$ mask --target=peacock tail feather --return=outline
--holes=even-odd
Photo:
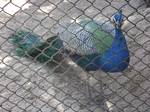
[[[18,56],[22,56],[34,59],[42,63],[47,61],[51,62],[55,60],[57,60],[57,58],[61,58],[61,56],[59,52],[62,46],[62,41],[56,37],[55,36],[48,39],[47,40],[45,43],[40,37],[35,34],[28,32],[24,31],[20,31],[14,34],[10,37],[11,41],[16,47],[16,53]]]

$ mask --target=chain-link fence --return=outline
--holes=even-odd
[[[150,17],[149,0],[95,0],[0,0],[0,112],[150,112],[150,83],[149,79],[150,73]],[[72,30],[76,31],[83,28],[79,22],[81,20],[85,20],[95,21],[101,26],[106,23],[112,24],[112,16],[121,8],[124,16],[124,20],[122,28],[123,33],[125,36],[130,53],[130,62],[128,68],[122,72],[112,73],[103,72],[102,70],[98,70],[87,72],[72,61],[68,55],[61,53],[64,56],[57,61],[54,59],[55,65],[49,65],[47,63],[40,63],[36,60],[39,55],[33,59],[21,56],[17,56],[15,51],[16,47],[9,41],[9,37],[21,30],[26,31],[41,37],[44,42],[51,37],[58,35],[60,35],[65,32],[72,32]],[[69,33],[64,36],[69,37]],[[144,2],[147,1],[147,4]]]

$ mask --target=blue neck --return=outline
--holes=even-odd
[[[122,32],[121,28],[116,28],[115,26],[115,36],[114,41],[118,40],[118,41],[123,39],[124,37],[122,33]]]
[[[121,29],[122,28],[115,28],[115,36],[112,44],[112,48],[120,46],[126,46],[126,41]]]

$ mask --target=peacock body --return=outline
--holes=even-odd
[[[97,22],[91,21],[83,20],[79,22],[79,25],[83,27],[76,29],[72,30],[74,31],[67,29],[71,32],[64,32],[60,34],[60,38],[63,42],[64,47],[70,55],[71,59],[81,67],[87,71],[91,71],[99,69],[101,69],[106,72],[120,72],[124,70],[128,67],[129,61],[129,53],[126,42],[125,38],[122,32],[121,27],[123,21],[123,17],[121,9],[119,12],[114,15],[114,27],[110,24],[103,24],[99,22],[99,24],[95,23]]]

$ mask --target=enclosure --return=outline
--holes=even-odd
[[[146,7],[146,3],[142,0],[69,0],[0,0],[0,112],[150,112],[150,59],[150,8]],[[81,19],[89,19],[95,21],[103,21],[103,23],[111,21],[112,15],[120,9],[121,8],[125,17],[122,29],[126,39],[130,53],[130,62],[128,67],[125,71],[117,73],[107,73],[100,70],[89,72],[83,70],[70,59],[68,58],[59,62],[57,66],[51,67],[27,58],[17,56],[14,51],[15,50],[14,45],[11,44],[9,40],[9,36],[20,30],[25,30],[37,34],[44,40],[66,30]]]

